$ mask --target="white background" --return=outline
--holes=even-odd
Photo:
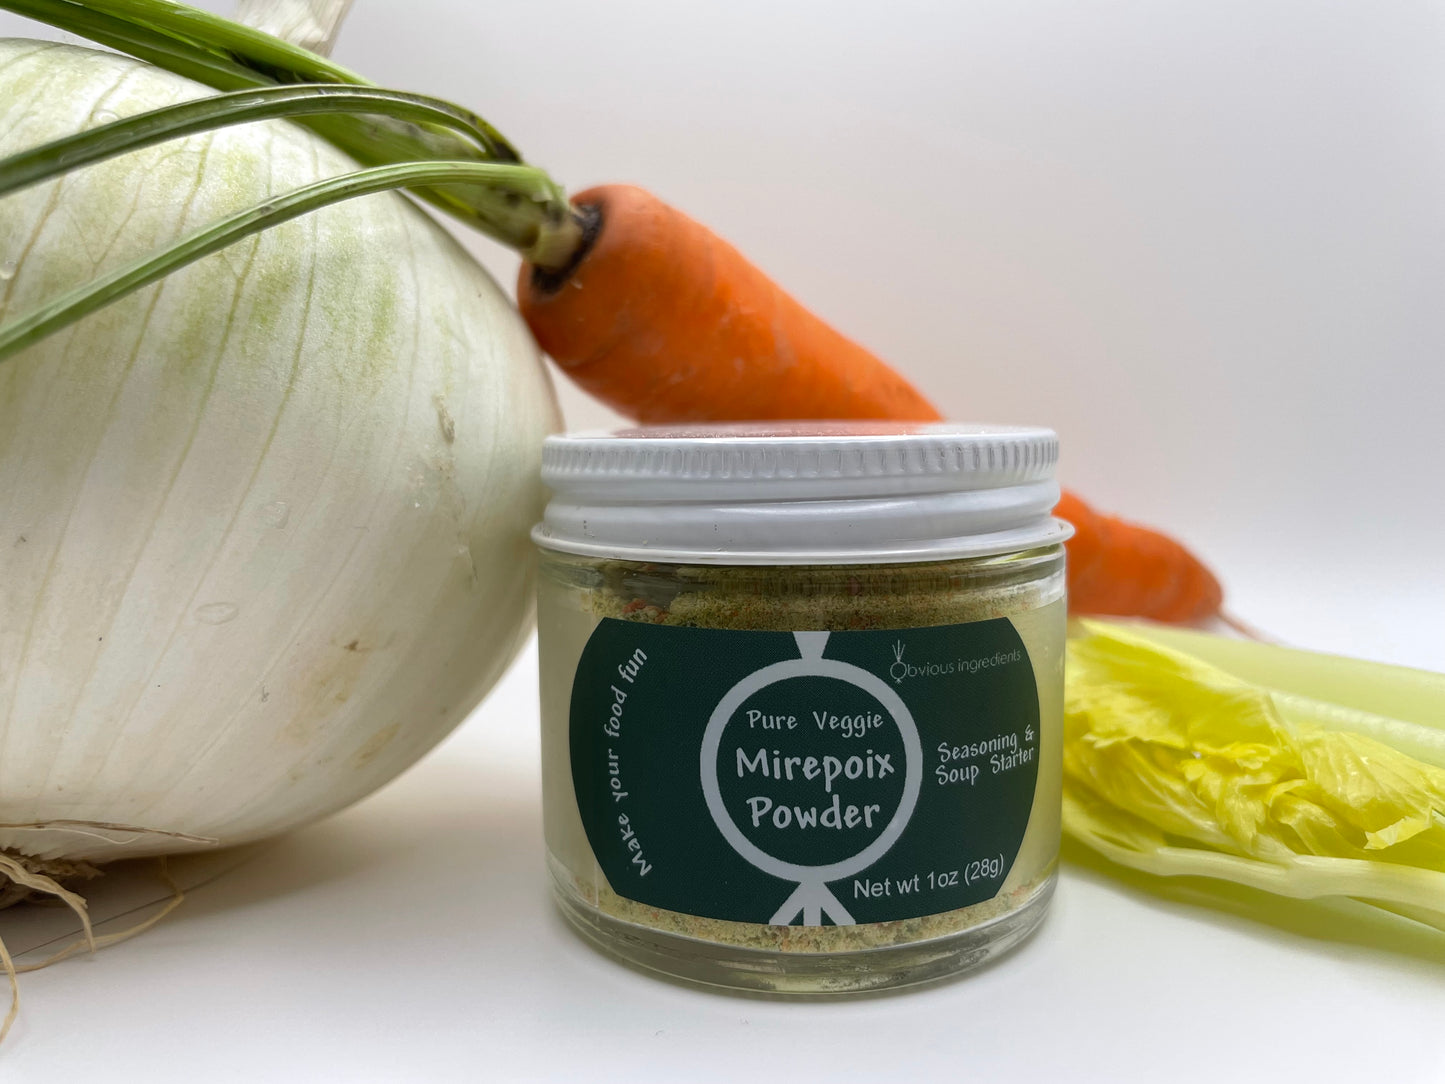
[[[1168,527],[1220,571],[1237,614],[1295,644],[1445,670],[1445,501],[1440,416],[1445,399],[1445,4],[1394,2],[767,2],[358,0],[335,57],[380,83],[447,96],[482,112],[570,189],[609,180],[642,183],[728,236],[809,305],[896,363],[954,418],[1053,425],[1064,440],[1064,480],[1103,508]],[[1074,864],[1066,868],[1056,912],[1026,949],[977,977],[928,991],[837,1005],[789,1005],[694,992],[636,975],[595,956],[560,927],[543,894],[536,783],[534,661],[529,657],[448,744],[383,794],[285,842],[192,897],[178,914],[139,941],[26,977],[24,1016],[0,1055],[3,1079],[218,1080],[1031,1079],[1445,1080],[1445,953],[1373,934],[1314,936],[1313,912],[1287,912],[1275,928],[1144,893]],[[559,386],[572,426],[608,424],[606,412]],[[474,247],[505,282],[516,261],[480,240]]]

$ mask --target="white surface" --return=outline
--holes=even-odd
[[[647,561],[767,565],[913,562],[1001,554],[1064,542],[1071,529],[1049,514],[1060,497],[1054,475],[1058,454],[1057,436],[1047,429],[941,423],[900,427],[896,424],[826,422],[629,429],[615,434],[566,434],[547,438],[541,476],[552,494],[534,538],[546,547],[576,554]]]
[[[727,235],[817,310],[898,363],[955,418],[1050,425],[1063,439],[1062,479],[1106,508],[1166,526],[1195,545],[1223,575],[1238,614],[1297,644],[1445,670],[1441,403],[1445,401],[1445,83],[1439,78],[1445,9],[1438,3],[1144,3],[711,0],[707,3],[364,0],[334,55],[382,83],[446,95],[482,111],[572,189],[608,180],[642,182]],[[1066,869],[1053,917],[1017,956],[964,982],[909,995],[834,1005],[788,1005],[699,993],[641,977],[594,955],[568,934],[545,902],[537,805],[534,673],[524,664],[446,746],[377,797],[276,847],[192,897],[175,916],[138,941],[25,977],[25,1011],[0,1056],[4,1080],[463,1080],[1445,1080],[1445,961],[1289,933],[1146,895],[1088,872]],[[609,425],[607,413],[562,389],[574,426]],[[476,242],[504,279],[514,261]]]

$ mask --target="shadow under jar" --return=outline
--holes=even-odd
[[[542,473],[554,496],[534,536],[542,551],[539,603],[545,840],[554,892],[564,915],[590,942],[630,963],[703,984],[792,995],[845,994],[921,983],[971,969],[1019,942],[1042,920],[1054,883],[1060,832],[1065,523],[1053,518],[1057,440],[1049,430],[944,424],[790,423],[630,430],[549,438]]]

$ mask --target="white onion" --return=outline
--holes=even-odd
[[[331,207],[232,246],[0,363],[0,825],[0,849],[42,857],[98,860],[200,847],[169,832],[235,844],[280,832],[341,808],[392,778],[443,737],[482,697],[518,648],[529,622],[533,564],[527,531],[539,512],[540,439],[557,425],[556,404],[533,342],[501,290],[447,233],[398,195],[378,195]],[[357,167],[302,129],[272,121],[160,145],[0,200],[0,320],[15,318],[73,286],[270,195]],[[210,90],[117,55],[39,42],[0,40],[0,155]]]

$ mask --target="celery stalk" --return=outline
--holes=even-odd
[[[1091,627],[1128,632],[1158,645],[1183,651],[1240,679],[1266,688],[1437,729],[1445,729],[1445,674],[1226,637],[1173,627],[1130,623],[1090,622]]]
[[[1064,754],[1064,828],[1069,835],[1110,861],[1158,877],[1205,877],[1296,899],[1350,898],[1445,931],[1445,701],[1445,679],[1438,675],[1170,629],[1087,622],[1069,646]]]

